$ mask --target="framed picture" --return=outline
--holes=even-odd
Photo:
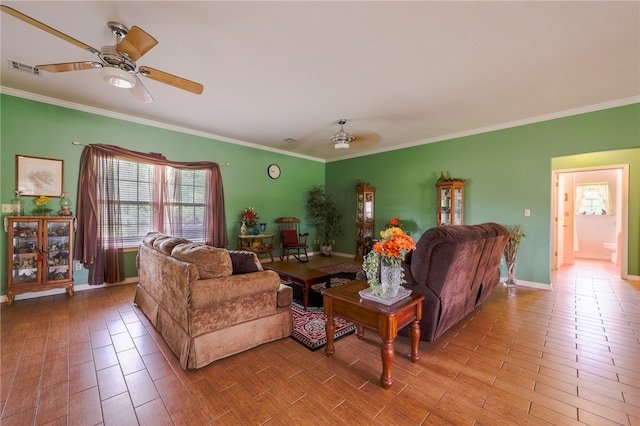
[[[21,191],[21,195],[26,196],[38,196],[42,195],[54,197],[60,197],[63,189],[63,160],[16,155],[16,190]]]

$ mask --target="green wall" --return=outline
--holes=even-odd
[[[0,201],[7,204],[14,197],[15,181],[15,154],[64,160],[64,190],[69,192],[75,208],[80,157],[83,147],[72,145],[71,141],[112,144],[138,151],[163,153],[168,159],[179,161],[199,161],[206,160],[221,163],[229,162],[231,166],[221,166],[225,195],[225,206],[230,248],[236,248],[235,236],[239,234],[240,224],[239,219],[241,210],[252,205],[260,215],[261,220],[268,223],[267,232],[273,232],[275,228],[274,220],[281,216],[294,216],[305,218],[305,194],[312,186],[324,182],[325,164],[318,162],[236,145],[211,139],[55,106],[2,94],[0,98]],[[6,234],[3,228],[0,240],[0,259],[1,294],[5,294],[6,284]],[[276,180],[269,179],[266,168],[273,163],[279,164],[282,170],[282,176]],[[136,276],[135,253],[127,254],[126,276]],[[86,284],[88,279],[86,271],[74,275],[75,284]],[[33,206],[32,197],[26,197],[25,210],[28,215]],[[51,207],[57,207],[57,200],[52,200]]]
[[[504,224],[521,223],[527,235],[519,251],[518,279],[539,283],[550,283],[551,212],[551,169],[630,163],[628,274],[640,277],[640,104],[636,104],[461,138],[326,164],[231,144],[207,138],[101,116],[0,94],[0,201],[7,204],[13,197],[16,154],[65,159],[65,189],[76,201],[78,166],[82,147],[70,144],[75,140],[84,143],[108,143],[143,152],[161,152],[169,159],[183,161],[207,160],[232,164],[222,168],[230,249],[235,247],[234,236],[239,233],[239,214],[246,207],[253,206],[273,231],[273,220],[280,216],[296,216],[306,219],[304,205],[307,191],[312,185],[325,183],[328,191],[344,209],[343,236],[338,239],[334,249],[338,253],[354,253],[355,186],[359,178],[377,188],[375,210],[376,228],[381,230],[388,219],[398,216],[405,222],[405,227],[416,239],[436,222],[436,181],[442,170],[449,176],[466,179],[465,224],[493,221]],[[0,266],[1,294],[6,289],[6,235],[3,230],[0,245],[2,250]],[[283,176],[277,180],[270,180],[265,171],[270,163],[280,164]],[[135,276],[134,253],[127,255],[127,276]],[[75,276],[76,284],[87,283],[86,272]],[[531,217],[523,217],[523,209],[531,209]],[[314,231],[303,223],[303,229]]]
[[[375,222],[380,231],[391,217],[401,217],[407,230],[417,239],[423,232],[436,224],[436,183],[441,171],[452,177],[465,179],[465,223],[470,224],[492,221],[503,224],[521,224],[527,235],[519,250],[517,277],[522,280],[546,284],[550,283],[551,256],[551,192],[552,158],[573,155],[573,159],[563,162],[577,168],[582,164],[630,164],[629,211],[629,254],[628,275],[640,276],[639,240],[640,186],[640,103],[626,106],[435,143],[384,153],[329,163],[326,169],[326,184],[328,189],[348,212],[355,212],[354,192],[357,180],[361,179],[376,187]],[[345,223],[345,234],[336,242],[336,251],[353,252],[355,226],[348,213],[349,221]],[[584,160],[580,153],[600,152],[595,161]],[[524,218],[523,209],[531,209],[531,216]]]

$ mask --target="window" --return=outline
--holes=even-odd
[[[577,214],[588,215],[602,215],[613,214],[613,209],[609,191],[609,186],[607,182],[602,182],[598,183],[582,183],[576,185],[576,210]]]
[[[207,178],[205,170],[182,170],[167,166],[133,162],[116,158],[110,158],[107,167],[101,170],[99,181],[102,188],[99,192],[102,215],[106,215],[108,209],[115,205],[108,198],[111,193],[117,194],[120,202],[116,204],[116,211],[111,213],[120,217],[112,226],[120,228],[118,233],[107,231],[107,235],[121,235],[123,246],[128,247],[137,246],[148,232],[157,231],[199,242],[205,241],[204,226],[206,184]],[[105,240],[103,246],[107,246],[109,242]]]
[[[90,267],[89,281],[91,285],[124,280],[124,248],[137,246],[149,231],[158,231],[173,236],[201,242],[216,247],[226,247],[228,242],[226,226],[222,177],[217,163],[207,161],[191,162],[169,161],[161,153],[142,153],[111,145],[94,144],[85,146],[81,155],[78,191],[76,243],[74,249],[74,258]]]

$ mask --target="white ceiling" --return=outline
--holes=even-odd
[[[204,84],[201,96],[141,77],[155,101],[149,105],[137,102],[127,90],[111,87],[100,79],[98,70],[33,75],[8,68],[8,58],[32,65],[97,60],[96,56],[4,13],[0,14],[1,46],[1,83],[3,92],[85,106],[177,126],[216,138],[328,161],[436,141],[459,135],[640,101],[640,2],[601,2],[531,2],[253,2],[115,1],[45,2],[3,1],[3,3],[97,49],[116,42],[105,23],[112,20],[142,28],[160,43],[136,62]],[[349,150],[335,150],[329,138],[340,129],[336,122],[342,118],[348,119],[345,130],[358,136]]]

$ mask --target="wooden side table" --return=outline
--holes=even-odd
[[[357,338],[362,339],[364,335],[363,325],[376,329],[382,339],[381,354],[383,369],[380,380],[383,388],[388,389],[393,383],[392,374],[392,365],[394,358],[394,340],[399,330],[410,323],[411,361],[416,362],[419,358],[418,350],[420,334],[419,321],[421,320],[423,295],[414,292],[408,297],[392,305],[387,305],[360,298],[359,291],[368,288],[367,281],[355,281],[328,289],[323,291],[324,311],[327,317],[326,329],[327,343],[325,350],[327,357],[334,354],[334,334],[335,330],[334,315],[340,316],[355,322],[357,326]]]
[[[272,262],[274,261],[273,255],[274,247],[274,234],[264,234],[252,235],[246,234],[248,235],[237,235],[237,250],[250,251],[255,252],[258,257],[262,254],[268,254]]]

